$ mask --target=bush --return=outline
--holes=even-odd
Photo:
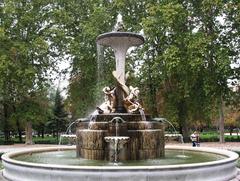
[[[45,138],[39,137],[33,137],[33,142],[36,144],[58,144],[58,142],[57,137],[47,136],[43,137]],[[18,138],[12,138],[12,140],[6,143],[4,140],[4,138],[0,138],[0,145],[5,145],[16,144],[20,144],[20,143],[24,144],[25,143],[25,139],[24,137],[21,143]],[[64,144],[68,144],[68,140],[65,138],[63,139],[62,139],[61,143]]]
[[[202,135],[201,133],[200,138],[200,142],[215,142],[219,141],[219,138],[217,134],[204,134]]]
[[[10,145],[14,144],[14,140],[10,140],[6,142],[4,139],[4,138],[1,137],[0,140],[0,145]]]
[[[219,136],[216,132],[214,133],[201,133],[200,136],[200,141],[203,142],[218,142],[219,140]],[[225,135],[225,137],[224,137],[226,142],[240,142],[240,136],[235,135],[229,136],[231,135]]]
[[[57,137],[43,137],[45,138],[38,137],[34,137],[33,140],[34,143],[37,144],[58,144]]]
[[[240,142],[240,136],[235,136],[237,135],[232,136],[228,135],[226,136],[225,137],[225,141],[228,142]]]

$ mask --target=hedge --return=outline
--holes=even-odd
[[[58,144],[58,142],[57,137],[48,136],[50,137],[45,136],[44,138],[38,137],[33,137],[33,142],[36,144]],[[10,141],[6,142],[5,143],[4,138],[0,138],[0,145],[7,145],[14,144],[18,144],[22,143],[23,145],[25,142],[25,140],[24,137],[22,142],[19,142],[18,138],[12,138]],[[63,138],[61,142],[61,144],[66,144],[68,143],[68,139],[67,138]]]
[[[218,142],[219,140],[219,135],[217,134],[203,134],[201,135],[200,136],[200,142]],[[226,142],[240,142],[240,134],[239,136],[235,135],[229,136],[231,135],[225,135],[224,137]]]

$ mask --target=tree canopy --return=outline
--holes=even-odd
[[[127,31],[142,33],[145,38],[145,44],[138,48],[132,49],[128,55],[126,69],[131,75],[127,83],[141,87],[141,98],[146,112],[156,116],[166,117],[177,127],[187,140],[190,128],[197,129],[197,123],[209,124],[219,118],[219,128],[223,136],[224,128],[224,108],[229,105],[237,107],[240,101],[236,90],[239,90],[239,57],[240,46],[239,27],[240,17],[239,13],[240,3],[234,0],[227,1],[215,0],[211,1],[207,0],[196,1],[192,0],[164,0],[160,1],[152,0],[136,1],[118,0],[114,1],[104,0],[77,1],[73,0],[63,1],[51,0],[41,1],[8,0],[0,2],[0,117],[6,141],[8,140],[12,125],[16,125],[20,129],[20,124],[49,121],[50,117],[57,114],[47,92],[50,84],[49,75],[55,71],[58,63],[65,59],[69,59],[71,67],[68,93],[65,103],[69,112],[73,114],[74,118],[85,116],[89,114],[99,102],[102,86],[113,86],[113,77],[111,73],[114,69],[115,63],[111,48],[96,47],[96,37],[102,33],[112,31],[118,14],[121,13]],[[49,106],[43,110],[43,104]],[[220,141],[224,141],[222,136]]]

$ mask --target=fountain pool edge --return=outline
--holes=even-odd
[[[12,159],[12,157],[23,154],[30,154],[35,152],[39,152],[61,150],[71,150],[75,148],[75,146],[67,147],[59,147],[28,149],[19,151],[15,151],[4,154],[2,157],[4,167],[3,174],[5,178],[16,181],[25,180],[38,181],[43,180],[48,181],[53,180],[64,181],[69,180],[73,181],[82,180],[94,181],[107,180],[118,180],[125,180],[130,181],[134,180],[141,181],[154,181],[159,179],[168,181],[175,180],[197,180],[202,180],[221,181],[233,179],[237,174],[236,162],[238,158],[238,154],[230,151],[210,148],[196,147],[169,146],[165,149],[180,149],[212,153],[224,155],[228,158],[225,159],[209,162],[188,164],[160,166],[119,166],[115,167],[111,166],[75,166],[63,165],[43,164],[39,164],[20,161]]]

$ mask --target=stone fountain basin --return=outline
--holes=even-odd
[[[17,181],[43,181],[53,181],[51,180],[65,181],[69,180],[74,181],[84,180],[91,181],[111,181],[109,180],[120,181],[124,180],[127,181],[159,181],[157,180],[166,181],[171,181],[175,180],[184,181],[203,181],[201,180],[222,181],[229,180],[235,178],[237,174],[236,161],[239,156],[235,153],[230,151],[199,147],[200,148],[173,146],[166,146],[166,149],[183,150],[181,149],[188,150],[212,153],[227,156],[224,159],[210,162],[188,164],[159,166],[73,166],[65,165],[43,164],[39,164],[14,160],[14,157],[24,154],[30,154],[34,153],[61,150],[70,150],[75,149],[75,146],[63,147],[40,148],[23,150],[21,151],[15,151],[7,153],[2,156],[3,166],[4,164],[3,176],[7,179]]]
[[[138,46],[144,43],[144,38],[140,35],[135,33],[127,32],[107,32],[109,33],[105,33],[98,36],[96,41],[97,41],[98,44],[106,46],[111,46],[116,43],[120,44],[118,43],[120,42],[129,45],[134,46]]]

